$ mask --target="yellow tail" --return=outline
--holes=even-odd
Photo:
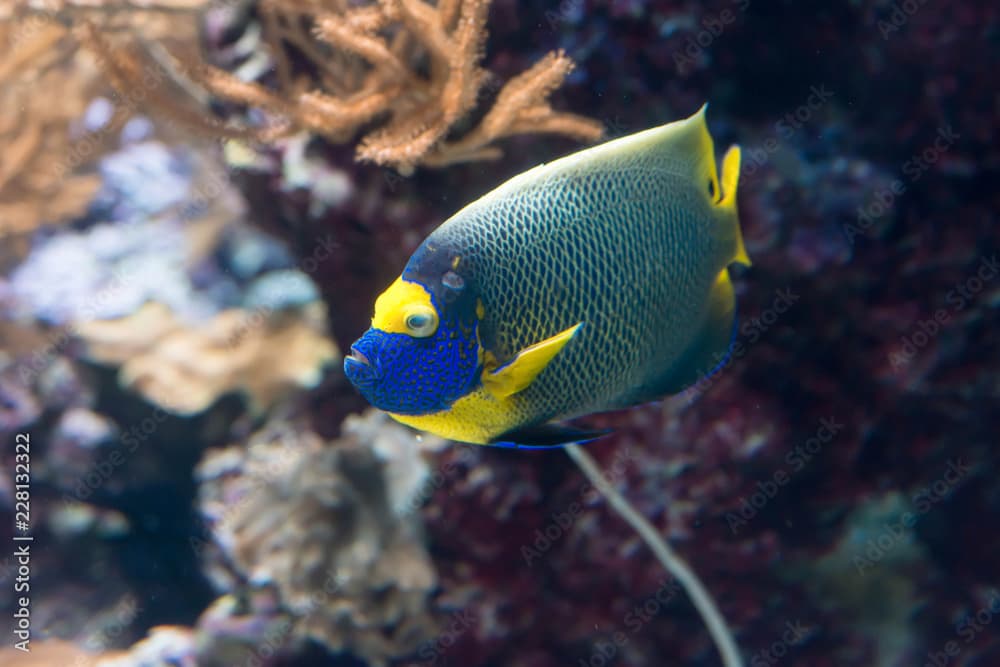
[[[736,252],[733,261],[750,267],[751,262],[745,248],[737,214],[737,200],[736,202],[741,160],[741,148],[737,145],[733,145],[728,150],[723,159],[721,178],[722,197],[718,205],[730,212],[732,221],[735,228],[736,242]]]

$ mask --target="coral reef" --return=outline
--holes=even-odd
[[[99,133],[78,123],[82,112],[99,87],[98,69],[93,59],[68,57],[67,31],[60,25],[38,25],[25,21],[0,21],[0,177],[0,236],[6,245],[13,242],[10,238],[30,232],[42,225],[64,223],[84,213],[101,184],[100,177],[89,168],[99,152]],[[52,104],[53,96],[58,96],[63,103]]]
[[[5,443],[14,443],[14,433],[30,433],[33,442],[31,528],[43,546],[33,554],[32,617],[37,626],[94,654],[130,645],[157,623],[195,619],[209,601],[210,590],[199,572],[187,539],[174,539],[193,530],[194,517],[177,508],[190,507],[194,493],[192,470],[205,443],[216,443],[242,409],[232,405],[214,406],[195,416],[173,417],[162,408],[142,401],[137,390],[118,386],[113,375],[89,360],[85,334],[119,335],[116,344],[129,341],[133,347],[93,346],[103,358],[130,361],[140,348],[150,333],[120,329],[121,321],[167,307],[175,320],[155,331],[173,345],[196,344],[174,368],[211,359],[213,338],[198,333],[231,334],[229,344],[253,348],[224,380],[269,407],[302,381],[318,381],[321,361],[336,352],[323,333],[326,318],[313,285],[282,246],[239,223],[242,210],[214,153],[182,144],[167,146],[156,139],[162,130],[140,117],[131,117],[104,137],[111,148],[94,151],[93,171],[100,185],[70,229],[24,235],[23,261],[0,279],[1,324],[0,390],[4,399],[0,430]],[[185,654],[176,638],[192,634],[156,632],[128,654],[114,653],[127,664],[147,664]],[[184,388],[150,383],[172,369],[164,359],[133,379],[187,408],[205,391],[200,381]],[[2,514],[14,511],[14,456],[12,444],[0,456]],[[99,97],[74,112],[106,120],[123,102]],[[60,665],[67,647],[47,644],[36,634],[39,661]],[[9,584],[13,571],[10,557],[0,560],[0,580]],[[5,584],[0,605],[8,614],[17,600]],[[152,346],[142,352],[159,355],[170,348]],[[277,356],[300,352],[289,364]]]
[[[150,302],[123,319],[82,322],[75,326],[76,335],[86,343],[84,357],[101,363],[121,365],[119,376],[122,386],[135,390],[152,402],[176,414],[193,414],[203,411],[221,396],[233,391],[241,391],[249,397],[251,410],[258,413],[269,409],[296,390],[315,386],[321,380],[323,365],[340,360],[335,347],[324,335],[325,311],[318,303],[300,310],[278,311],[266,304],[253,311],[234,309],[221,312],[201,327],[187,327],[168,309],[161,304]]]
[[[244,597],[264,597],[259,590],[274,590],[272,614],[284,613],[292,617],[289,640],[311,639],[336,652],[348,651],[374,665],[384,665],[389,658],[407,656],[434,633],[435,626],[427,600],[438,580],[412,515],[415,497],[423,487],[427,467],[418,452],[436,443],[420,442],[413,433],[373,411],[364,418],[350,418],[341,439],[325,445],[317,436],[288,424],[270,426],[254,435],[247,444],[210,452],[198,467],[201,511],[212,534],[212,545],[202,547],[203,554],[217,552],[209,566],[217,587],[225,591],[245,589]]]
[[[94,167],[98,160],[116,147],[118,135],[150,95],[164,87],[150,71],[140,73],[138,85],[116,96],[105,78],[109,65],[98,53],[80,51],[81,35],[74,24],[91,20],[98,21],[106,40],[122,41],[124,35],[141,35],[143,40],[156,40],[160,48],[190,48],[197,36],[196,10],[205,6],[204,0],[182,0],[160,3],[94,2],[15,0],[0,7],[0,162],[0,236],[8,247],[12,239],[46,225],[63,224],[84,214],[102,182]]]
[[[716,142],[743,144],[739,211],[753,267],[738,279],[741,351],[718,373],[663,404],[593,418],[616,434],[587,446],[615,485],[695,568],[731,624],[749,665],[921,665],[956,641],[961,661],[987,665],[1000,660],[995,624],[1000,537],[985,529],[1000,515],[996,441],[998,275],[996,49],[998,11],[985,0],[913,5],[866,0],[821,8],[793,3],[643,1],[536,3],[480,3],[203,2],[199,0],[23,0],[0,4],[0,228],[4,247],[0,287],[0,534],[7,539],[13,519],[13,436],[29,430],[34,441],[32,516],[37,543],[31,605],[38,627],[74,645],[38,641],[36,658],[54,664],[114,650],[116,665],[415,663],[514,666],[718,664],[708,634],[675,584],[561,452],[527,453],[416,442],[412,434],[372,414],[344,420],[363,405],[334,372],[261,394],[260,411],[215,396],[247,382],[224,382],[198,368],[164,403],[200,407],[174,416],[142,396],[197,357],[169,363],[152,326],[89,358],[84,330],[108,331],[158,309],[175,336],[235,372],[205,332],[265,311],[322,345],[345,345],[367,326],[372,304],[430,228],[507,177],[560,155],[594,134],[506,136],[514,129],[573,109],[621,136],[686,114],[708,99]],[[270,318],[261,318],[243,368],[286,379],[282,342],[269,342]],[[418,169],[407,179],[397,169],[493,155],[501,137],[505,153],[488,168]],[[9,562],[0,554],[0,610],[13,609]],[[125,369],[145,358],[133,385],[94,359],[101,355]],[[56,172],[75,149],[94,146],[74,169]],[[304,323],[325,304],[324,327]]]
[[[365,132],[358,145],[357,159],[391,165],[408,174],[417,164],[432,166],[496,158],[502,154],[492,143],[511,135],[550,132],[590,141],[601,137],[601,124],[576,114],[554,111],[546,99],[571,71],[573,63],[563,52],[552,52],[499,89],[492,107],[475,127],[455,140],[448,135],[471,113],[489,76],[479,65],[486,37],[487,0],[457,0],[434,5],[419,0],[379,1],[356,6],[333,0],[327,3],[266,2],[260,4],[260,39],[267,48],[277,77],[273,87],[235,75],[176,52],[168,69],[219,98],[269,114],[262,127],[220,122],[208,113],[197,114],[192,103],[187,109],[168,97],[156,105],[160,111],[219,135],[270,141],[299,129],[307,129],[338,143],[349,140],[374,121],[382,121],[382,128]],[[98,53],[121,91],[137,87],[148,71],[163,68],[142,45],[114,46],[93,26],[87,32],[86,42]],[[242,70],[263,75],[264,65],[254,63]],[[312,77],[296,61],[303,59],[310,65]],[[177,85],[177,75],[162,78]]]

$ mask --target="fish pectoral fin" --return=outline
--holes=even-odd
[[[492,369],[487,366],[483,371],[481,379],[483,386],[493,395],[498,398],[505,398],[517,393],[526,388],[563,348],[582,326],[581,322],[549,338],[534,344],[520,351],[512,360],[500,367]]]
[[[612,432],[610,429],[600,430],[583,430],[556,424],[543,424],[536,426],[511,430],[490,441],[488,445],[519,449],[545,449],[562,447],[571,443],[583,444],[597,439]]]

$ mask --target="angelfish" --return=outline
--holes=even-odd
[[[347,376],[369,402],[404,424],[461,442],[524,447],[545,447],[589,440],[601,434],[557,423],[575,417],[637,405],[683,390],[723,361],[734,332],[734,293],[728,269],[734,263],[749,265],[738,222],[736,201],[741,149],[733,145],[724,156],[720,179],[703,107],[691,117],[601,144],[520,174],[454,214],[423,241],[396,280],[377,298],[370,329],[354,344],[344,363]]]

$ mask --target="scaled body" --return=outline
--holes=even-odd
[[[736,218],[735,190],[739,164],[738,148],[727,154],[720,186],[703,109],[692,118],[613,141],[525,172],[457,213],[431,234],[412,256],[398,281],[378,301],[372,329],[354,345],[357,354],[346,362],[348,375],[377,407],[387,410],[402,422],[466,442],[512,441],[523,445],[543,432],[531,429],[549,421],[638,404],[682,389],[716,366],[724,354],[732,332],[733,298],[726,267],[734,261],[746,262]],[[413,336],[395,316],[420,301],[434,310],[439,326],[431,336]],[[412,366],[408,369],[386,368],[387,356]],[[367,377],[360,366],[379,366]],[[414,369],[422,368],[424,380],[415,378]],[[398,348],[412,351],[400,359]]]

